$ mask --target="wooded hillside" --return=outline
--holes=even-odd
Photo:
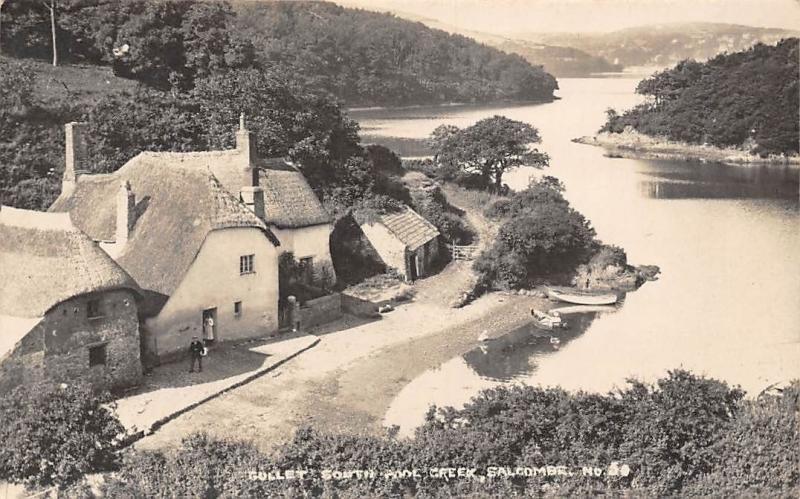
[[[327,89],[349,104],[370,105],[400,105],[456,101],[465,102],[500,100],[550,100],[557,85],[555,79],[540,67],[533,66],[517,55],[509,55],[460,35],[453,35],[389,15],[341,7],[325,2],[271,2],[259,3],[243,2],[236,6],[238,31],[254,44],[259,64],[284,68],[312,87]]]
[[[112,65],[115,74],[165,89],[191,90],[196,79],[220,72],[254,67],[285,74],[309,89],[327,91],[349,105],[398,105],[509,100],[550,100],[557,85],[554,77],[516,55],[510,55],[458,35],[452,35],[388,15],[341,7],[325,2],[239,2],[184,0],[15,0],[2,6],[1,51],[13,57]]]
[[[607,122],[601,130],[619,134],[629,125],[641,133],[697,144],[707,143],[718,147],[741,146],[757,154],[797,154],[800,135],[798,123],[798,90],[799,70],[798,38],[788,38],[773,46],[759,44],[746,51],[720,55],[704,63],[688,60],[641,81],[637,87],[637,92],[648,97],[647,102],[620,115],[609,109]]]

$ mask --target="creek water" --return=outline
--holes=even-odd
[[[502,383],[525,383],[601,392],[623,386],[629,376],[652,382],[673,368],[684,368],[738,385],[753,395],[771,383],[800,377],[800,208],[798,201],[799,170],[781,167],[713,165],[693,162],[608,158],[601,148],[570,142],[572,138],[595,133],[604,120],[604,110],[611,107],[621,110],[640,102],[634,91],[637,79],[559,79],[561,99],[550,103],[528,105],[424,107],[354,111],[350,114],[361,124],[364,141],[382,143],[408,157],[428,154],[424,140],[440,123],[465,127],[482,118],[497,114],[534,124],[543,136],[540,148],[551,156],[550,167],[542,172],[523,167],[506,175],[505,180],[512,188],[523,188],[530,176],[545,173],[562,179],[570,203],[589,218],[602,241],[624,247],[632,264],[656,264],[663,270],[660,278],[627,295],[624,305],[612,313],[584,313],[570,316],[573,327],[558,348],[530,334],[532,328],[525,328],[431,369],[409,383],[395,399],[386,416],[385,424],[399,424],[404,434],[420,423],[429,404],[460,406],[482,389]]]

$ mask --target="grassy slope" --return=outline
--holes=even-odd
[[[115,76],[110,67],[80,64],[76,65],[71,64],[54,67],[50,64],[42,61],[25,60],[24,63],[32,68],[36,76],[36,82],[35,97],[45,102],[53,100],[60,101],[91,102],[105,95],[125,90],[135,89],[137,82]]]

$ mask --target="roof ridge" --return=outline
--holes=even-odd
[[[28,229],[74,232],[79,231],[73,224],[69,213],[60,213],[44,212],[33,210],[22,209],[4,205],[0,205],[0,224],[21,228]]]

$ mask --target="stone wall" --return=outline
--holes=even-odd
[[[342,317],[342,296],[338,293],[333,294],[307,301],[300,307],[299,316],[301,330],[307,330],[316,326],[327,323]]]
[[[25,384],[47,380],[55,382],[68,382],[80,379],[108,388],[136,385],[142,377],[136,300],[133,292],[126,290],[116,290],[108,292],[84,295],[62,302],[47,312],[45,316],[16,346],[0,365],[0,389],[8,389],[19,384]],[[89,350],[94,347],[105,348],[105,362],[91,367]],[[97,317],[88,317],[87,305],[90,300],[97,300],[99,307]]]
[[[380,317],[378,310],[379,305],[370,301],[346,294],[341,294],[341,300],[342,310],[352,315],[359,317],[373,318]]]

